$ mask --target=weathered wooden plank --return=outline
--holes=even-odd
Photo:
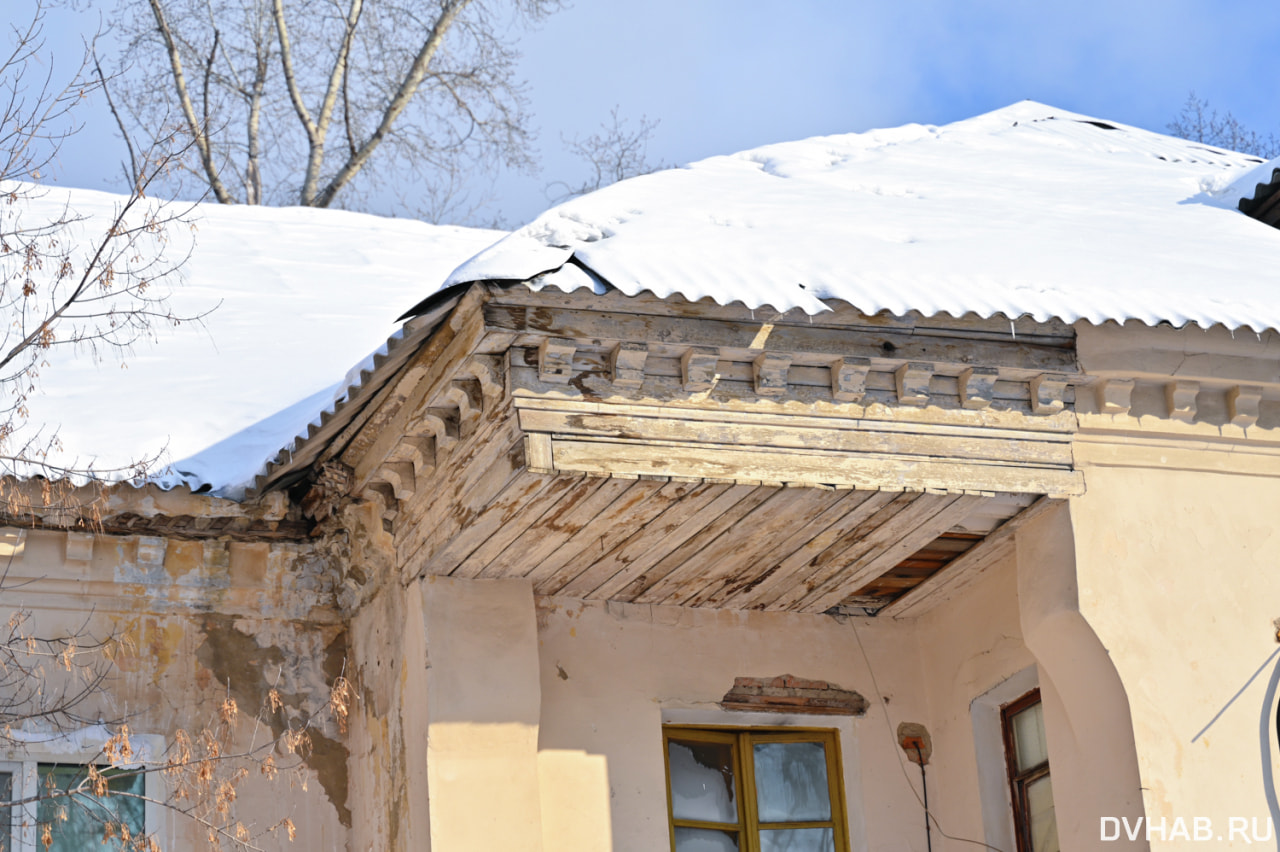
[[[423,571],[434,574],[452,574],[465,559],[508,524],[547,489],[564,482],[568,478],[523,471],[511,478],[497,496],[483,505],[461,503],[453,505],[451,514],[459,518],[456,533],[443,541],[423,563]]]
[[[508,445],[505,453],[494,463],[488,466],[476,489],[464,494],[455,493],[449,497],[442,495],[440,504],[412,525],[414,530],[397,547],[399,561],[406,571],[405,576],[410,579],[421,574],[444,546],[485,510],[494,498],[527,473],[524,463],[522,442]],[[550,475],[530,475],[548,480]]]
[[[587,569],[562,587],[559,594],[590,599],[607,599],[613,590],[622,587],[693,533],[684,529],[691,518],[700,518],[702,510],[731,486],[721,483],[698,483],[688,494],[668,506],[664,511],[606,554],[599,558]]]
[[[979,427],[961,435],[911,432],[900,429],[882,431],[869,424],[866,429],[797,427],[782,422],[768,425],[717,422],[705,419],[689,420],[671,416],[636,416],[628,414],[564,412],[522,409],[518,413],[521,428],[528,433],[549,433],[647,441],[672,441],[731,445],[745,448],[754,446],[900,455],[1010,462],[1070,468],[1072,464],[1071,444],[1057,440],[1010,440],[998,435],[988,437]]]
[[[819,588],[862,558],[899,539],[904,532],[914,527],[921,516],[926,517],[950,501],[951,497],[916,493],[904,493],[897,496],[881,509],[844,534],[810,561],[806,567],[795,574],[791,583],[777,591],[773,599],[758,608],[769,610],[792,610],[798,602],[807,598],[814,589]]]
[[[762,308],[750,309],[738,303],[720,305],[709,299],[690,302],[678,297],[659,297],[646,291],[632,296],[614,290],[601,294],[584,291],[563,292],[555,288],[545,288],[535,292],[519,285],[489,285],[491,300],[497,304],[539,308],[600,309],[623,313],[654,314],[717,319],[761,325],[765,323],[828,327],[843,330],[891,330],[918,335],[965,335],[997,340],[1022,339],[1069,347],[1075,340],[1074,328],[1056,318],[1041,322],[1029,317],[1011,320],[1002,316],[982,317],[971,315],[959,318],[943,315],[925,317],[914,313],[901,317],[883,313],[868,315],[845,302],[833,299],[825,302],[832,309],[814,317],[797,309],[784,313]]]
[[[536,472],[553,472],[554,468],[550,435],[544,433],[534,432],[525,436],[526,446],[526,456],[529,467]]]
[[[999,463],[984,464],[876,454],[767,449],[703,444],[695,445],[642,443],[595,440],[553,439],[553,456],[556,470],[602,474],[621,473],[678,477],[767,481],[820,485],[841,485],[863,490],[887,488],[934,489],[948,491],[979,490],[1070,496],[1083,494],[1083,476],[1076,471]]]
[[[575,501],[570,494],[546,512],[519,537],[494,559],[493,570],[503,569],[505,576],[526,577],[536,570],[553,553],[635,484],[636,480],[606,477],[586,477],[583,482],[587,488],[594,484],[594,490]]]
[[[354,469],[353,491],[358,492],[390,453],[401,436],[407,431],[408,419],[424,400],[443,391],[461,364],[477,347],[485,332],[480,308],[483,292],[478,288],[471,288],[451,315],[412,358],[396,379],[378,395],[368,417],[350,425],[332,441],[332,446],[340,449],[342,460]]]
[[[1048,371],[1075,371],[1074,353],[1064,348],[1014,340],[1002,341],[932,337],[871,328],[854,335],[847,330],[813,326],[775,324],[764,347],[769,351],[817,353],[841,357],[882,357],[887,350],[904,360],[960,364],[979,363],[989,366],[1007,366]],[[751,360],[747,355],[755,346],[762,323],[734,322],[711,318],[689,318],[549,307],[528,308],[491,304],[485,306],[485,324],[488,329],[515,332],[531,332],[558,338],[644,343],[650,341],[738,350],[724,355],[737,360]]]
[[[796,519],[789,536],[770,547],[753,554],[750,565],[727,577],[717,585],[708,585],[690,601],[690,605],[719,607],[746,590],[754,587],[787,559],[831,529],[875,492],[840,491],[837,500],[819,512],[811,512]]]
[[[691,576],[695,576],[699,569],[698,554],[724,535],[731,535],[741,521],[761,504],[779,494],[781,489],[771,486],[743,485],[734,485],[725,496],[726,500],[733,499],[733,503],[683,543],[661,559],[624,589],[616,594],[614,599],[647,604],[658,603],[673,590],[678,588]]]
[[[698,554],[696,561],[699,569],[687,582],[675,588],[662,602],[668,605],[696,605],[704,591],[710,595],[727,580],[753,568],[759,553],[790,537],[799,520],[819,513],[846,496],[846,492],[821,489],[788,487],[741,521],[733,534],[722,536]]]
[[[594,542],[590,542],[541,585],[548,594],[559,594],[580,575],[588,571],[596,562],[607,558],[615,548],[622,546],[635,536],[642,535],[645,528],[656,521],[672,504],[676,503],[697,489],[704,488],[705,484],[695,480],[659,482],[660,487],[629,512],[616,515],[609,528],[598,533]]]
[[[402,504],[393,538],[401,563],[417,551],[429,537],[440,538],[454,533],[453,525],[459,522],[451,507],[461,502],[481,506],[499,492],[511,477],[518,475],[525,465],[522,441],[508,420],[503,428],[495,428],[488,441],[479,436],[454,449],[446,463],[437,468],[437,475],[407,504]]]
[[[419,482],[418,492],[401,506],[400,517],[394,532],[395,544],[403,560],[407,547],[414,549],[437,525],[438,519],[445,516],[448,504],[475,487],[476,483],[486,478],[492,484],[494,466],[511,452],[512,445],[522,441],[515,418],[498,417],[485,423],[467,439],[441,454],[440,462],[425,481]],[[523,463],[524,455],[522,446],[519,455]]]
[[[454,577],[502,577],[506,575],[506,565],[494,564],[494,559],[505,551],[507,547],[540,519],[546,513],[552,510],[563,500],[576,500],[590,493],[599,481],[600,477],[587,477],[580,475],[553,476],[551,481],[487,538],[450,573]]]
[[[731,407],[726,405],[695,404],[685,401],[662,403],[652,400],[618,398],[606,401],[565,397],[543,397],[518,392],[512,402],[521,417],[527,410],[586,415],[611,415],[631,417],[660,417],[683,420],[807,429],[876,430],[965,437],[980,428],[982,435],[1012,440],[1038,440],[1070,443],[1074,419],[1064,424],[1065,418],[1029,418],[1016,412],[923,410],[910,409],[890,411],[878,406],[830,405],[807,409],[768,403],[758,406]]]
[[[648,535],[636,545],[643,549],[621,570],[591,593],[589,598],[631,601],[641,590],[665,576],[657,573],[656,566],[670,554],[707,529],[709,525],[722,518],[740,504],[748,494],[758,490],[769,490],[758,486],[721,484],[721,491],[709,502],[675,529],[664,535]]]
[[[751,609],[762,608],[776,599],[778,595],[795,584],[802,582],[816,569],[813,564],[827,549],[847,547],[848,543],[867,532],[877,520],[882,521],[910,503],[914,496],[875,491],[853,491],[837,508],[843,507],[843,511],[834,522],[804,541],[794,551],[770,565],[762,564],[758,576],[744,583],[730,594],[721,597],[721,606],[733,609]]]
[[[887,528],[881,537],[883,544],[878,550],[868,552],[797,603],[794,608],[810,612],[822,612],[840,603],[845,597],[857,593],[861,588],[892,569],[896,565],[963,520],[983,498],[969,495],[959,495],[951,498],[935,512],[915,517],[915,526],[903,530],[899,528],[891,533]]]
[[[898,359],[837,359],[836,364],[851,360],[868,361],[858,394],[853,393],[851,387],[832,386],[832,366],[822,361],[830,357],[822,354],[786,353],[794,359],[787,373],[787,386],[778,394],[784,398],[801,393],[820,394],[822,398],[839,402],[890,403],[901,401],[896,386],[895,370],[903,365]],[[644,374],[625,386],[626,395],[644,393],[646,381],[683,379],[682,357],[662,354],[679,348],[651,344]],[[928,383],[929,402],[964,408],[966,383],[961,379],[970,368],[955,364],[938,366]],[[990,401],[1007,408],[1012,402],[1021,410],[1031,411],[1030,379],[1037,374],[1027,370],[1004,368],[1007,375],[989,385]],[[717,382],[731,386],[737,395],[770,398],[770,394],[761,394],[752,379],[753,366],[751,362],[723,358],[716,361]],[[608,365],[610,354],[607,350],[582,348],[575,353],[573,369],[579,382],[611,380],[612,376]],[[513,368],[537,370],[536,349],[519,346],[511,350]],[[1076,390],[1070,386],[1062,399],[1074,403]],[[997,372],[995,368],[982,368],[989,372]]]
[[[880,611],[878,615],[896,618],[914,618],[926,613],[939,604],[952,598],[975,581],[991,566],[1013,552],[1016,531],[1028,522],[1046,511],[1062,505],[1061,501],[1041,498],[992,532],[981,542],[909,592]]]
[[[596,555],[607,551],[602,542],[612,533],[616,534],[620,523],[635,517],[653,494],[663,488],[666,483],[650,480],[631,480],[628,487],[598,513],[578,529],[562,544],[535,564],[525,575],[533,584],[539,594],[550,594],[576,575],[576,569],[571,574],[566,566],[588,549]]]
[[[426,419],[413,425],[408,435],[424,434],[424,442],[434,448],[433,470],[420,477],[418,492],[402,505],[401,517],[412,517],[426,505],[434,503],[449,489],[458,490],[468,473],[474,479],[478,469],[491,462],[519,437],[518,420],[509,414],[511,407],[509,403],[501,406],[467,438],[461,441],[447,437],[441,440],[431,431]]]
[[[1032,430],[1070,432],[1076,425],[1074,410],[1063,410],[1055,414],[1033,414],[1027,401],[1004,400],[990,408],[976,411],[960,407],[958,395],[951,394],[954,405],[932,405],[917,410],[897,405],[896,391],[870,388],[860,402],[842,402],[832,399],[829,386],[790,386],[784,397],[760,397],[749,383],[720,379],[711,390],[693,396],[685,390],[677,378],[647,375],[640,388],[620,393],[604,374],[579,374],[568,387],[539,382],[533,369],[513,366],[510,372],[513,392],[522,399],[539,397],[588,403],[664,406],[681,409],[770,413],[796,413],[803,408],[803,416],[859,418]],[[1072,403],[1074,391],[1069,388],[1065,400]]]

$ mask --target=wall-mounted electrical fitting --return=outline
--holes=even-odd
[[[932,751],[932,740],[927,730],[922,724],[907,722],[902,722],[897,729],[897,739],[900,746],[906,753],[909,760],[923,766],[928,764]]]

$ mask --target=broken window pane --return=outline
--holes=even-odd
[[[802,829],[764,830],[760,833],[760,852],[835,852],[834,830],[830,828],[807,828]]]
[[[821,742],[776,742],[754,744],[755,781],[760,822],[792,822],[829,820],[831,815],[825,748]],[[806,845],[795,849],[809,849]]]
[[[734,824],[738,822],[733,747],[732,743],[688,741],[679,741],[672,739],[669,743],[669,760],[672,809],[674,818]]]
[[[735,833],[724,831],[676,827],[674,831],[675,835],[675,852],[736,852],[739,848]]]

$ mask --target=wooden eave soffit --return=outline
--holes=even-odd
[[[487,298],[463,299],[443,330],[386,386],[384,401],[324,464],[342,466],[342,491],[378,501],[403,571],[477,577],[528,576],[539,592],[654,603],[826,611],[1003,495],[1020,495],[1054,498],[1080,494],[1084,485],[1071,463],[1075,386],[1081,382],[1069,340],[1027,341],[952,319],[958,328],[877,329],[873,317],[857,328],[813,324],[807,316],[756,323],[728,309],[681,304],[662,314],[663,304],[587,295],[489,291]],[[528,305],[499,301],[514,293]]]

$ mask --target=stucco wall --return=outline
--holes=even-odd
[[[926,849],[918,767],[904,761],[895,736],[899,722],[918,722],[929,730],[934,751],[928,767],[930,802],[945,831],[961,838],[982,840],[986,835],[977,787],[977,763],[970,707],[974,698],[1035,663],[1021,639],[1017,564],[1009,557],[922,619],[900,620],[657,607],[534,597],[526,581],[426,579],[385,589],[354,619],[351,644],[366,696],[352,741],[353,808],[363,816],[352,832],[352,849],[481,849],[500,836],[503,849],[649,851],[669,845],[662,724],[824,727],[839,731],[852,849]],[[718,704],[738,676],[769,677],[786,673],[859,691],[871,702],[864,718],[729,712]],[[934,831],[934,849],[952,848]]]
[[[923,816],[903,774],[894,767],[898,758],[850,624],[825,616],[697,610],[543,599],[538,615],[542,694],[540,752],[574,768],[582,804],[544,821],[547,849],[577,848],[551,834],[586,818],[598,827],[590,848],[628,852],[666,848],[669,843],[665,776],[661,732],[663,722],[735,725],[781,723],[840,728],[850,832],[854,848],[924,849]],[[861,691],[873,704],[866,717],[852,721],[820,716],[774,717],[721,711],[717,704],[737,676],[771,676],[786,673]],[[906,624],[867,622],[857,625],[892,721],[927,721],[914,632]],[[612,803],[607,824],[588,807],[607,798]]]
[[[984,822],[984,803],[979,784],[979,761],[994,769],[998,784],[989,793],[998,800],[988,805],[986,819],[1011,824],[1002,742],[975,744],[972,702],[1036,663],[1023,641],[1020,622],[1016,560],[1012,554],[991,567],[961,594],[918,619],[922,673],[932,720],[934,756],[929,767],[930,805],[943,829],[954,836],[989,842],[1007,836],[992,832]],[[948,848],[942,838],[934,848]],[[1037,683],[1034,672],[1028,682]]]
[[[320,605],[323,596],[303,587],[309,550],[291,545],[174,541],[133,537],[0,529],[0,559],[6,566],[3,619],[18,611],[29,613],[28,633],[41,636],[79,635],[82,646],[91,638],[119,640],[118,652],[101,689],[95,689],[75,710],[83,718],[126,721],[136,740],[148,747],[151,765],[164,763],[163,750],[179,728],[195,735],[218,722],[218,705],[229,695],[235,699],[242,715],[226,743],[233,749],[270,741],[270,732],[282,730],[283,713],[265,713],[260,724],[254,720],[274,685],[290,710],[311,714],[326,702],[329,682],[342,671],[346,636],[335,615]],[[289,817],[297,828],[298,838],[290,845],[283,832],[263,838],[264,848],[346,849],[346,750],[337,729],[318,722],[312,733],[316,769],[296,775],[284,772],[269,782],[249,763],[250,774],[240,786],[232,817],[259,831]],[[71,732],[82,731],[88,748],[76,750],[57,738],[48,745],[0,749],[0,760],[77,761],[93,759],[101,737],[71,724]],[[195,848],[204,832],[179,814],[157,812],[156,828],[166,849]],[[147,792],[164,800],[167,778],[157,772],[148,779]],[[46,686],[55,692],[61,675],[50,660]],[[37,721],[28,726],[36,737],[50,727]],[[94,660],[87,648],[76,655],[82,663]],[[280,767],[292,763],[288,755],[276,754]]]
[[[1126,446],[1118,441],[1080,446],[1076,456],[1086,472],[1089,493],[1071,503],[1081,609],[1108,651],[1124,683],[1132,713],[1146,814],[1153,822],[1152,849],[1206,847],[1203,837],[1197,843],[1195,818],[1208,819],[1213,843],[1244,847],[1246,837],[1230,830],[1247,826],[1247,839],[1254,840],[1253,819],[1264,837],[1269,810],[1263,775],[1275,771],[1274,707],[1264,702],[1277,648],[1273,621],[1280,613],[1280,536],[1276,533],[1280,498],[1280,467],[1267,447],[1226,452],[1223,448]],[[1190,837],[1175,836],[1179,818]],[[1272,741],[1268,750],[1260,740],[1264,730]],[[1154,829],[1164,819],[1165,831]]]

